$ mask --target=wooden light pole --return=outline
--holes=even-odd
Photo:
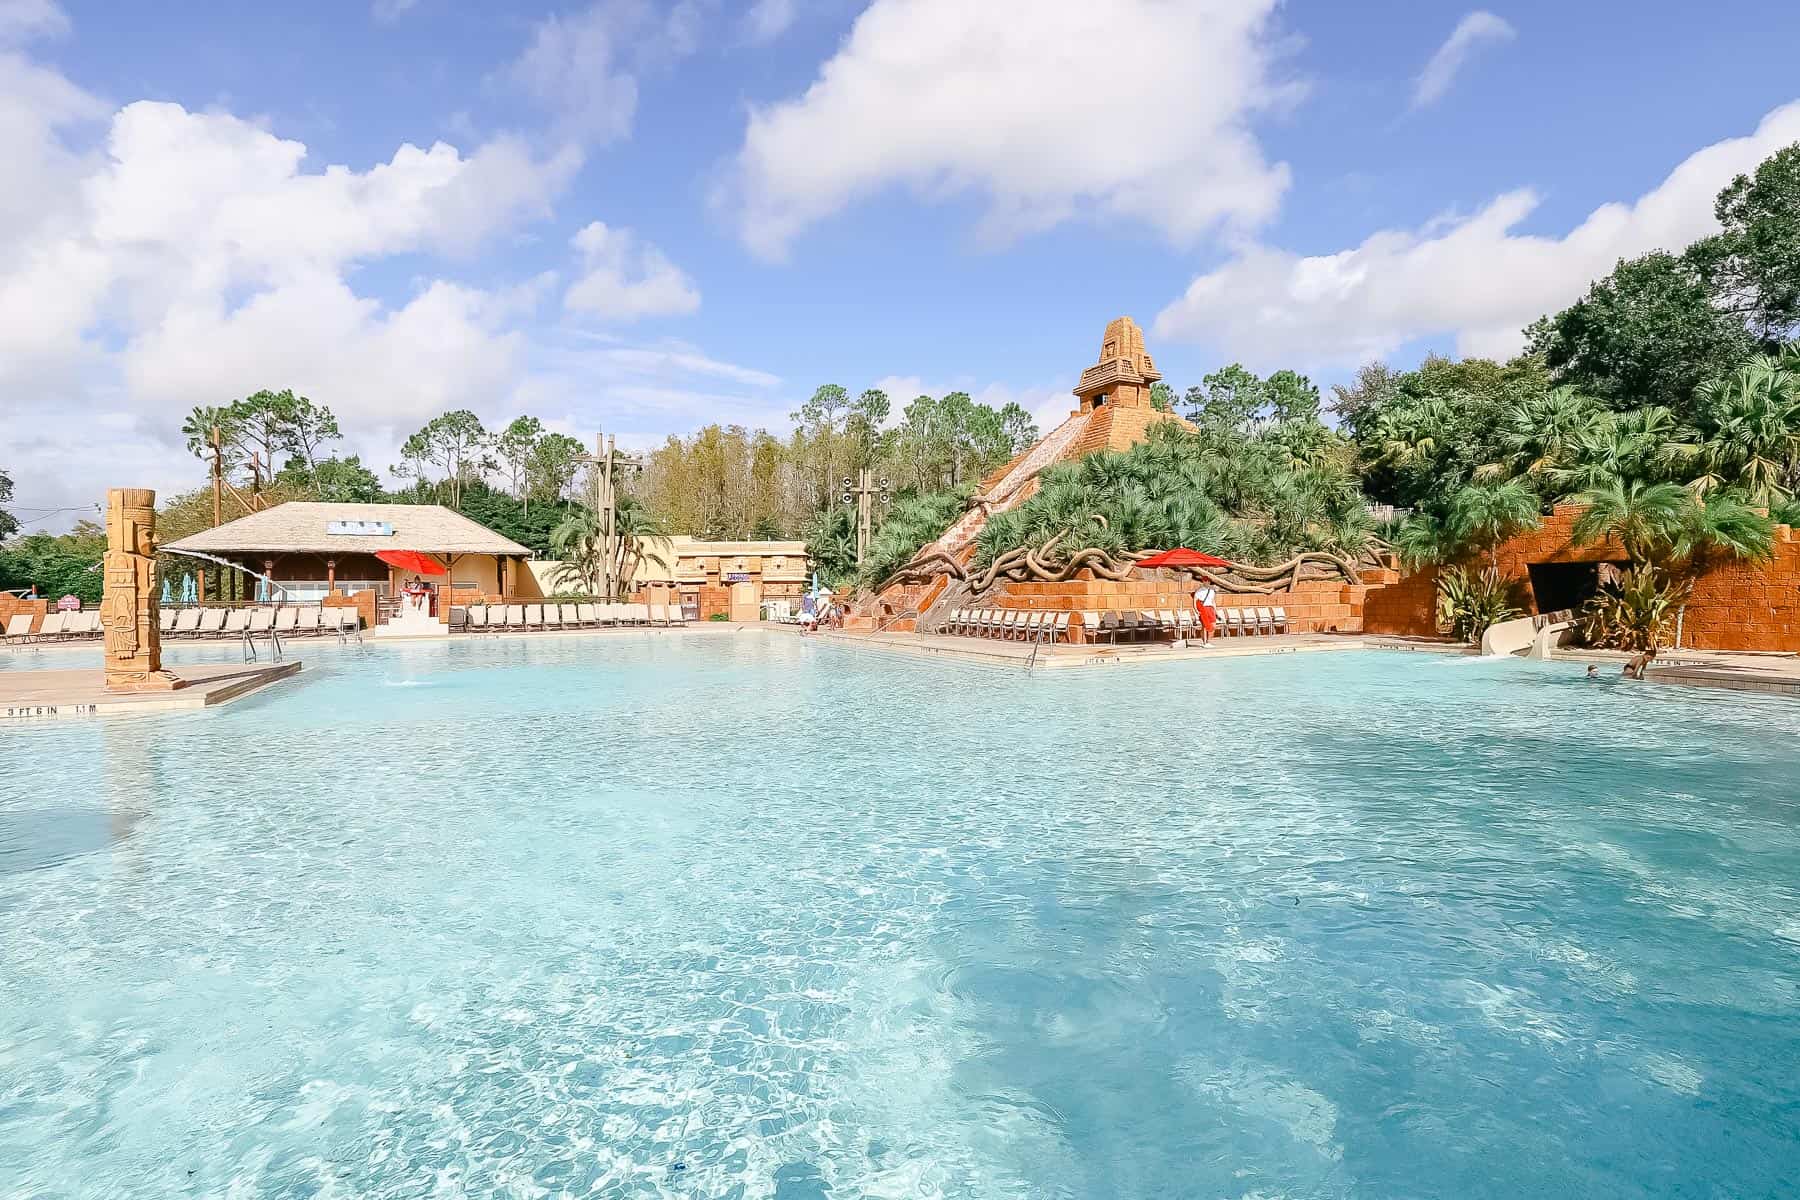
[[[854,502],[857,508],[856,523],[856,563],[860,566],[865,559],[872,535],[872,512],[874,499],[879,496],[884,508],[891,502],[889,481],[883,477],[876,486],[870,468],[859,468],[855,487],[848,475],[843,480],[843,502],[847,505]]]

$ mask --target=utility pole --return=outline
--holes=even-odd
[[[859,567],[865,559],[872,536],[873,501],[879,496],[884,510],[891,501],[889,480],[884,477],[877,482],[873,479],[871,469],[860,467],[854,487],[849,476],[843,478],[843,502],[848,505],[854,502],[857,508],[856,521],[856,562]]]
[[[211,438],[213,453],[212,473],[213,487],[213,528],[222,524],[223,465],[222,460],[222,435],[219,427],[215,424],[211,429]]]
[[[619,585],[630,582],[615,577],[619,541],[617,515],[617,492],[614,476],[615,469],[643,469],[643,459],[620,456],[617,452],[613,436],[596,433],[595,453],[577,460],[595,467],[595,510],[599,531],[601,565],[600,570],[602,595],[609,603],[618,594]]]

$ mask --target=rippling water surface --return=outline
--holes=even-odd
[[[211,714],[0,729],[0,1192],[9,1197],[1432,1197],[1793,1195],[1800,1147],[1800,707],[1766,698],[1584,680],[1579,669],[1380,653],[1319,654],[1038,676],[880,656],[793,638],[749,635],[491,642],[350,651],[311,647],[303,680]]]

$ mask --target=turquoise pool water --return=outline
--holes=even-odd
[[[1800,1136],[1800,707],[1764,698],[1585,680],[1577,668],[1374,653],[1319,654],[1025,677],[754,633],[698,638],[647,635],[310,652],[305,681],[208,715],[0,728],[0,1193],[10,1197],[1251,1197],[1792,1196]]]

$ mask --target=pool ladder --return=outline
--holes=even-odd
[[[268,639],[271,662],[280,663],[284,657],[284,648],[277,632],[272,628],[265,631]],[[253,633],[247,629],[243,633],[242,645],[245,663],[253,663],[259,661]]]

